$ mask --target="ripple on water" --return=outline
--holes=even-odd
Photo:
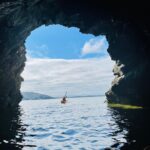
[[[86,150],[88,149],[81,147],[83,148],[79,148],[79,150]]]
[[[64,148],[73,149],[71,145],[64,145]]]
[[[59,142],[63,142],[72,140],[71,136],[70,138],[63,137],[65,136],[57,135],[53,135],[52,140],[53,138],[53,141]]]
[[[86,120],[89,118],[87,117],[81,117],[81,119]]]
[[[54,138],[62,139],[66,137],[59,135],[53,135]]]
[[[97,140],[92,140],[91,143],[95,143],[99,141]]]
[[[30,134],[26,136],[34,137],[34,139],[41,139],[49,137],[51,134],[50,133],[47,133],[43,134]]]
[[[50,131],[48,129],[39,127],[40,128],[32,128],[33,131],[46,131],[44,132]]]
[[[42,147],[38,147],[37,150],[50,150],[46,148],[41,146]]]
[[[92,126],[89,124],[82,126],[85,128],[90,128]]]
[[[67,130],[63,132],[62,133],[62,134],[69,135],[74,135],[78,133],[76,130],[70,129],[68,130]]]

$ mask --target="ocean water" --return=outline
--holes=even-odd
[[[106,149],[117,150],[122,149],[141,150],[145,147],[150,144],[149,137],[149,127],[148,120],[143,118],[143,110],[119,110],[113,109],[108,107],[105,101],[105,97],[85,97],[83,98],[69,98],[67,104],[60,104],[60,99],[42,100],[33,100],[23,101],[20,103],[20,107],[18,113],[14,115],[10,115],[10,118],[0,118],[4,124],[0,126],[0,149],[4,150],[5,149],[9,150],[13,149],[18,150],[81,150],[102,150]],[[149,113],[146,110],[145,114]]]
[[[44,150],[48,149],[59,150],[63,149],[64,150],[68,150],[72,149],[79,150],[92,149],[94,150],[103,149],[112,145],[119,142],[121,145],[126,142],[125,136],[127,132],[126,130],[121,130],[123,131],[118,132],[119,128],[117,124],[112,116],[111,112],[104,101],[105,101],[105,97],[94,97],[90,98],[86,97],[87,98],[75,98],[69,99],[67,104],[60,104],[60,99],[56,100],[42,100],[34,101],[36,100],[26,101],[22,101],[20,105],[23,109],[23,113],[22,118],[24,124],[29,125],[27,126],[24,138],[25,139],[24,144],[27,145],[31,145],[34,147],[26,146],[25,145],[24,149],[33,149]]]

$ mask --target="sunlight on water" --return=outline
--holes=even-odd
[[[120,130],[118,125],[115,121],[115,118],[112,117],[112,113],[104,102],[106,97],[95,97],[93,98],[70,98],[68,103],[65,105],[60,104],[60,100],[38,100],[22,101],[20,105],[23,109],[23,113],[22,117],[23,123],[27,125],[24,138],[24,150],[31,149],[35,149],[42,150],[51,149],[56,150],[61,149],[65,150],[76,149],[82,150],[87,149],[100,150],[110,146],[118,142],[118,148],[124,143],[126,143],[125,136],[127,132],[126,130]]]

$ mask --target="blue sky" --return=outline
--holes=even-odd
[[[80,33],[78,28],[68,28],[63,26],[57,25],[53,25],[46,27],[42,26],[32,32],[30,36],[26,39],[27,56],[27,60],[25,69],[22,74],[24,81],[21,87],[21,91],[25,91],[36,92],[46,94],[52,96],[63,96],[66,90],[69,96],[88,95],[102,95],[109,89],[113,76],[112,69],[114,64],[111,60],[107,52],[108,44],[105,36],[96,36],[89,34],[84,34]]]
[[[29,57],[30,56],[34,58],[55,58],[72,59],[91,58],[100,57],[106,55],[106,51],[108,47],[108,43],[105,37],[106,36],[101,36],[95,37],[94,35],[90,34],[84,34],[80,33],[78,28],[73,27],[69,28],[59,25],[52,25],[47,27],[43,26],[42,26],[34,31],[32,33],[26,41],[26,46]]]

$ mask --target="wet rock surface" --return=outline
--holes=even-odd
[[[86,33],[91,33],[95,35],[99,35],[101,34],[106,35],[110,45],[108,51],[112,59],[116,61],[116,65],[114,69],[115,78],[110,89],[106,94],[109,101],[113,102],[134,104],[139,105],[150,106],[149,96],[150,74],[149,60],[150,56],[149,46],[150,40],[149,6],[145,0],[141,2],[131,3],[132,2],[127,0],[119,1],[103,1],[91,0],[83,1],[75,0],[77,1],[61,0],[19,0],[2,0],[0,3],[0,107],[4,108],[17,106],[21,99],[20,88],[22,79],[20,75],[24,68],[26,59],[25,56],[25,48],[24,44],[26,39],[34,29],[42,25],[59,24],[70,27],[73,26],[80,28],[81,32]]]

